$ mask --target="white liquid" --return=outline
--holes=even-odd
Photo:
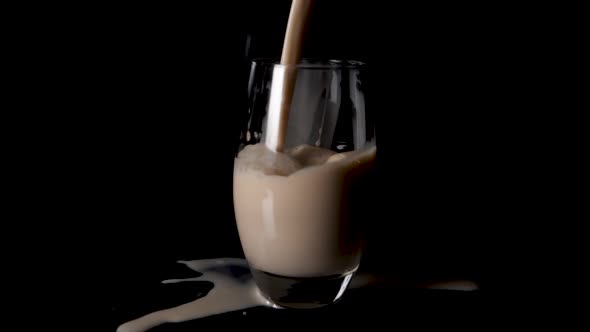
[[[358,220],[351,220],[348,209],[357,202],[350,199],[355,183],[373,164],[376,154],[376,147],[372,146],[360,151],[337,154],[330,150],[309,146],[299,146],[284,153],[275,153],[261,143],[243,148],[235,162],[234,179],[234,204],[238,229],[243,249],[250,265],[256,269],[282,276],[295,277],[313,277],[343,274],[357,269],[360,259],[361,243]]]
[[[203,273],[201,277],[182,279],[165,280],[161,283],[169,283],[199,281],[210,281],[214,283],[214,288],[204,297],[180,306],[151,313],[135,320],[125,323],[118,327],[117,332],[142,332],[164,323],[176,323],[258,306],[272,306],[260,294],[250,274],[239,277],[232,276],[227,269],[231,266],[237,266],[249,268],[245,260],[236,258],[222,258],[218,259],[211,259],[179,262],[196,271]]]
[[[180,306],[155,312],[118,326],[117,332],[142,332],[159,325],[166,323],[177,323],[219,314],[260,306],[276,308],[261,296],[258,289],[249,274],[237,277],[228,272],[227,268],[234,266],[249,267],[244,259],[234,258],[221,258],[217,259],[210,259],[179,262],[196,271],[203,273],[202,276],[192,278],[163,280],[163,284],[197,281],[210,281],[214,283],[214,288],[204,297]],[[425,283],[413,285],[401,285],[401,289],[409,287],[460,290],[478,290],[478,285],[468,280]],[[362,274],[354,276],[349,288],[355,289],[373,285],[389,284],[395,287],[398,281],[369,274]]]

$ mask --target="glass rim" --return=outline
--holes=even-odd
[[[340,59],[316,58],[302,58],[300,63],[292,65],[284,65],[280,64],[280,59],[274,58],[255,58],[251,60],[252,64],[268,66],[278,66],[295,67],[301,69],[340,69],[338,68],[357,69],[366,68],[367,64],[363,62],[354,60]]]

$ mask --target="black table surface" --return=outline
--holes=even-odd
[[[200,328],[207,327],[238,326],[242,328],[250,326],[272,328],[268,324],[287,327],[310,327],[326,325],[332,328],[351,329],[358,323],[362,328],[375,327],[382,323],[393,326],[430,327],[451,326],[481,326],[482,308],[480,297],[481,290],[471,291],[424,289],[400,286],[400,280],[405,280],[406,285],[410,283],[407,276],[401,279],[394,274],[389,275],[394,282],[356,289],[349,289],[338,303],[324,308],[305,310],[280,310],[263,307],[258,307],[236,311],[181,323],[168,323],[154,328],[149,331],[195,331]],[[214,286],[212,282],[206,281],[194,281],[171,284],[162,284],[161,280],[196,277],[200,274],[176,262],[173,256],[157,255],[151,259],[121,260],[110,286],[111,310],[110,328],[113,332],[121,324],[152,312],[187,303],[206,295]],[[375,267],[370,261],[360,268],[359,273],[366,273]],[[212,258],[195,255],[195,259]],[[183,259],[192,259],[179,255]]]

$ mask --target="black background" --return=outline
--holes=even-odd
[[[249,57],[279,57],[289,5],[288,0],[220,1],[179,5],[158,3],[118,4],[17,3],[3,6],[3,107],[1,126],[6,183],[4,238],[19,241],[6,247],[7,263],[17,263],[4,274],[10,280],[5,290],[17,294],[13,307],[25,316],[39,298],[48,302],[42,309],[54,309],[49,318],[68,318],[97,315],[84,323],[106,320],[107,330],[146,313],[195,298],[185,288],[172,291],[158,286],[161,279],[187,276],[174,260],[241,255],[231,203],[231,174],[238,115],[244,111]],[[575,116],[583,86],[578,84],[583,53],[581,9],[552,4],[474,3],[465,4],[318,0],[303,56],[354,59],[369,62],[368,107],[378,113],[378,195],[375,218],[366,219],[370,232],[362,269],[412,280],[436,277],[464,277],[478,280],[484,293],[491,288],[490,271],[510,279],[532,257],[542,257],[536,250],[559,239],[533,232],[547,218],[560,222],[576,198],[561,184],[580,183],[569,158],[580,155],[575,143],[582,141]],[[460,306],[452,294],[380,291],[364,295],[352,292],[334,310],[335,315],[368,322],[406,317],[412,324],[419,321],[439,322],[438,311],[455,322],[482,309],[471,296]],[[519,289],[531,288],[530,279],[522,283],[507,280]],[[21,322],[47,324],[47,320],[26,317]],[[518,255],[510,238],[525,249],[526,256]],[[66,305],[57,303],[71,291],[74,296]],[[529,238],[543,241],[538,247],[528,244]],[[15,279],[26,279],[22,288],[14,286]],[[261,319],[285,318],[276,312]],[[249,54],[245,48],[248,35],[252,37]],[[289,324],[306,315],[298,312]],[[211,198],[198,198],[205,190]]]
[[[87,28],[77,32],[67,25],[68,37],[63,41],[75,50],[67,56],[80,68],[72,74],[74,97],[68,107],[80,110],[76,139],[67,144],[85,156],[77,162],[84,194],[81,200],[87,221],[85,232],[99,235],[103,259],[109,270],[108,293],[113,312],[112,325],[168,305],[167,295],[147,296],[159,280],[187,275],[173,265],[176,260],[242,255],[233,215],[231,178],[237,139],[237,119],[246,109],[247,76],[251,57],[279,57],[290,1],[257,1],[238,4],[221,3],[184,7],[149,5],[121,8],[99,8],[78,19]],[[518,76],[506,77],[506,64],[520,38],[501,39],[508,35],[493,8],[484,6],[455,8],[439,5],[380,4],[367,1],[317,1],[302,56],[359,60],[369,63],[368,106],[378,115],[378,175],[376,217],[369,222],[369,236],[362,269],[412,280],[443,277],[476,279],[486,289],[481,270],[485,233],[501,214],[499,209],[506,201],[496,190],[508,160],[497,158],[501,144],[506,141],[506,127],[497,125],[509,118],[512,106],[508,102]],[[170,303],[187,302],[179,297]],[[374,293],[373,300],[385,300]]]

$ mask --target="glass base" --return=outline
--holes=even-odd
[[[354,270],[344,274],[320,277],[299,278],[282,276],[251,268],[254,279],[263,296],[273,304],[279,307],[285,308],[308,309],[322,307],[336,302],[341,298],[349,284],[354,272]]]

